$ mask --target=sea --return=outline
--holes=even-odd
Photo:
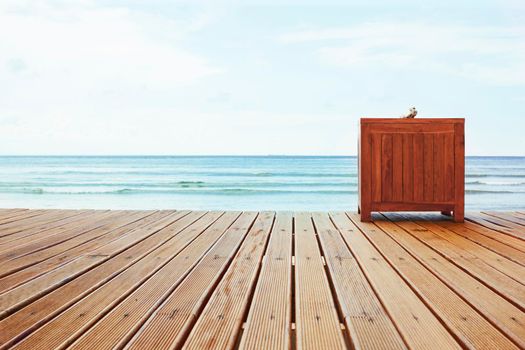
[[[357,210],[357,158],[353,156],[37,156],[1,156],[0,161],[0,208],[85,208],[108,209],[181,209],[204,210],[285,210],[302,211]],[[466,210],[525,210],[525,157],[466,157],[465,202]]]

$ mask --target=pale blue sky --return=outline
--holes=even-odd
[[[412,106],[417,106],[421,117],[467,117],[467,155],[525,155],[525,1],[519,1],[212,1],[38,1],[0,0],[0,154],[275,154],[343,155],[356,153],[357,123],[360,116],[399,116]]]

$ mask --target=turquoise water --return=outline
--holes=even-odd
[[[357,206],[357,157],[186,157],[138,156],[134,157],[0,157],[0,207],[53,208],[88,208],[141,209],[167,208],[186,209],[291,210],[355,210]],[[525,157],[468,157],[466,161],[466,210],[493,209],[525,209]]]

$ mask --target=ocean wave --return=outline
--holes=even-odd
[[[108,171],[97,171],[96,168],[91,170],[68,170],[27,172],[29,174],[36,174],[56,177],[59,176],[81,175],[88,176],[90,175],[99,177],[102,176],[127,176],[131,175],[150,176],[195,176],[218,177],[323,177],[346,178],[353,178],[357,177],[357,172],[282,172],[278,171],[274,172],[262,172],[222,171],[218,172],[210,171],[179,171],[174,169],[170,169],[155,171],[147,170],[125,171],[116,170]]]
[[[334,195],[357,194],[357,187],[350,189],[318,190],[312,189],[308,190],[300,189],[282,189],[242,188],[231,188],[182,188],[178,189],[172,188],[157,189],[147,188],[127,188],[88,190],[80,190],[33,188],[22,188],[0,189],[0,193],[13,193],[43,195],[122,195],[145,194],[156,194],[160,195],[167,194],[196,195],[269,195],[292,194],[321,194]],[[525,191],[498,190],[484,189],[466,189],[465,194],[523,194]]]
[[[470,189],[466,189],[465,192],[467,194],[521,194],[525,193],[525,191],[516,191],[496,190],[486,190]]]
[[[466,177],[467,178],[484,178],[488,177],[505,178],[524,178],[525,180],[525,174],[499,174],[493,173],[479,174],[468,174],[467,172]]]
[[[76,191],[72,190],[60,190],[40,188],[19,188],[17,189],[0,189],[0,193],[17,193],[47,195],[119,195],[142,194],[165,194],[206,195],[254,195],[263,194],[267,195],[290,194],[357,194],[357,189],[345,190],[274,190],[246,188],[201,189],[159,189],[155,190],[151,189],[135,188],[122,188],[116,189]]]
[[[525,182],[517,182],[489,181],[482,181],[476,180],[478,181],[466,181],[465,184],[468,185],[480,185],[499,186],[521,186],[525,185]]]
[[[86,182],[38,182],[0,182],[0,191],[4,188],[29,188],[40,187],[44,188],[53,187],[61,188],[82,187],[97,187],[149,188],[205,188],[219,188],[242,187],[269,188],[278,187],[342,187],[357,186],[357,181],[325,182],[299,182],[295,181],[283,182],[268,181],[260,182],[240,182],[236,181],[228,182],[185,181],[167,182],[121,182],[117,181],[113,182],[98,182],[94,183]]]

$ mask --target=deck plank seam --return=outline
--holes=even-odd
[[[344,316],[343,311],[342,304],[336,290],[332,274],[331,273],[329,267],[326,262],[324,249],[319,236],[318,229],[319,231],[318,225],[315,221],[313,216],[311,216],[312,226],[313,224],[318,249],[320,253],[323,266],[325,274],[325,276],[328,281],[330,291],[333,302],[336,308],[337,314],[339,321],[340,327],[345,344],[348,349],[354,349],[355,347],[354,342],[351,338],[350,333],[345,331],[344,324]]]
[[[114,272],[88,289],[79,294],[75,297],[59,307],[55,310],[41,319],[37,321],[22,333],[15,336],[4,344],[0,345],[0,349],[3,349],[21,341],[53,319],[81,300],[119,275],[128,268],[141,260],[149,254],[161,246],[168,241],[163,241],[162,243],[156,245],[139,255],[134,262]],[[192,213],[188,211],[181,216],[177,216],[175,220],[171,220],[163,226],[155,230],[117,254],[117,256],[132,248],[158,232],[168,227],[190,215]],[[179,231],[181,231],[191,225],[200,218],[205,215],[206,212],[201,212],[199,217],[196,218]],[[0,314],[0,322],[1,322],[7,318]],[[87,270],[77,277],[79,277],[87,273]],[[171,239],[177,235],[175,235],[169,239]]]
[[[499,295],[515,306],[525,312],[525,304],[521,305],[519,301],[515,300],[514,296],[508,294],[507,292],[497,288],[497,286],[490,283],[486,280],[485,276],[479,276],[475,273],[466,267],[462,264],[458,262],[447,254],[438,249],[419,237],[408,230],[400,226],[404,230],[448,261],[487,287],[492,290]],[[491,269],[508,277],[506,274],[501,273],[498,269],[494,269],[492,266],[487,264],[482,260],[478,258],[482,263]],[[426,231],[430,232],[437,237],[441,237],[431,230],[427,229],[422,226],[418,225]],[[388,213],[387,217],[401,214],[396,214]],[[450,244],[452,244],[449,240],[445,240]],[[515,280],[511,278],[512,281],[516,281]],[[414,221],[413,223],[417,225]]]
[[[369,238],[368,235],[363,233],[366,238],[374,247],[390,266],[401,278],[405,283],[414,293],[434,316],[439,320],[442,325],[459,344],[464,348],[474,348],[474,345],[472,344],[466,339],[452,330],[450,325],[441,317],[434,304],[429,300],[422,293],[407,276],[398,269],[377,245],[374,241]],[[416,259],[421,267],[425,269],[435,276],[426,266],[422,264]],[[386,235],[387,235],[386,231],[381,227],[379,225],[375,224],[378,230],[382,231]],[[399,246],[411,256],[410,252],[404,248],[401,244],[396,241]],[[463,301],[464,299],[451,289],[444,283],[445,286],[453,293],[459,296]],[[476,313],[480,314],[477,309],[473,308]]]
[[[436,271],[426,263],[421,258],[406,247],[393,236],[386,232],[386,234],[405,250],[410,255],[415,259],[425,268],[443,283],[452,291],[471,307],[480,315],[497,329],[512,342],[519,347],[522,345],[501,327],[503,326],[492,319],[464,295],[460,286],[457,286],[452,282],[448,280],[437,271]],[[431,249],[434,253],[439,255],[464,273],[495,293],[507,302],[510,302],[491,288],[469,274],[462,268],[454,264],[448,259],[440,254],[420,240],[418,239],[419,242]],[[402,230],[410,234],[410,232],[404,228],[400,226],[394,221],[387,217],[387,219],[397,225]],[[411,236],[417,239],[413,234]],[[510,303],[514,306],[516,305]]]
[[[343,241],[355,261],[361,272],[381,306],[387,316],[392,323],[407,349],[411,349],[410,348],[409,342],[406,336],[402,330],[399,326],[394,316],[391,312],[387,307],[383,299],[375,286],[370,279],[368,275],[364,270],[362,264],[350,247],[349,244],[345,238],[343,233],[333,218],[330,212],[330,220],[343,239]],[[344,211],[343,214],[352,222],[353,222],[347,214]],[[363,234],[358,226],[359,234]]]
[[[89,332],[89,330],[97,325],[99,321],[100,321],[113,310],[119,306],[122,301],[123,301],[137,290],[149,280],[155,276],[161,269],[178,256],[209,228],[223,216],[225,212],[221,212],[219,216],[211,221],[206,226],[199,230],[200,232],[194,236],[191,240],[184,245],[179,247],[177,252],[161,264],[157,266],[145,276],[111,303],[109,308],[105,308],[101,313],[97,314],[95,318],[89,322],[89,326],[86,323],[85,327],[78,331],[76,335],[67,339],[67,340],[63,345],[67,347],[73,344]],[[163,244],[165,244],[180,234],[181,231]],[[187,229],[197,222],[197,220],[185,228]],[[126,270],[130,267],[129,265]],[[125,271],[120,272],[124,273]]]

